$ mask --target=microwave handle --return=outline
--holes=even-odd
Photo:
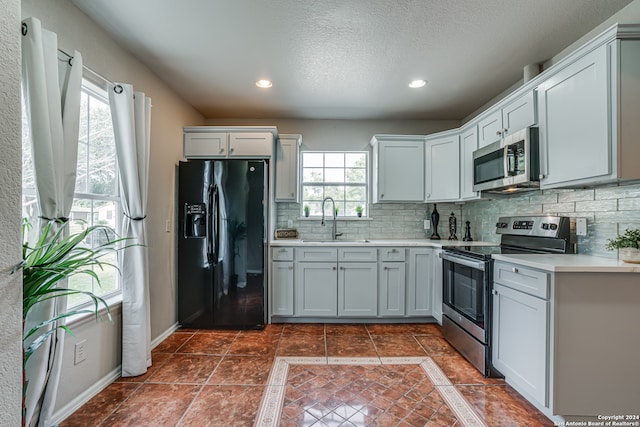
[[[510,176],[509,173],[508,155],[509,151],[509,146],[507,145],[503,147],[503,164],[504,178],[508,178]]]

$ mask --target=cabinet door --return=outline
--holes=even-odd
[[[473,191],[473,176],[474,172],[473,165],[473,153],[478,147],[478,137],[477,126],[473,126],[462,133],[460,137],[460,198],[463,200],[477,199],[480,193]]]
[[[378,147],[378,167],[376,172],[378,176],[377,181],[378,185],[377,192],[374,196],[374,202],[422,202],[424,198],[424,141],[397,141],[387,142],[381,141]]]
[[[426,202],[449,201],[455,201],[459,199],[460,191],[460,161],[459,138],[458,134],[427,141],[425,146],[426,154],[425,179]],[[404,169],[398,169],[399,172]]]
[[[548,337],[547,333],[549,302],[500,285],[495,283],[493,294],[493,339],[492,360],[494,365],[505,377],[507,382],[518,390],[526,393],[543,405],[547,407],[547,367]]]
[[[272,279],[271,282],[271,295],[272,315],[290,316],[294,315],[294,266],[293,262],[273,262],[271,270]]]
[[[227,133],[223,132],[194,132],[192,133],[184,133],[184,158],[213,158],[226,157],[227,153]]]
[[[341,263],[338,270],[338,316],[353,317],[376,316],[377,312],[377,263],[357,263]]]
[[[271,157],[273,149],[273,134],[268,132],[234,132],[229,134],[229,157]]]
[[[416,248],[409,250],[408,276],[407,285],[407,294],[406,303],[408,316],[427,316],[432,315],[432,289],[433,249],[427,248]]]
[[[611,138],[609,131],[609,102],[607,55],[607,46],[603,46],[586,55],[551,77],[538,88],[540,99],[541,172],[544,176],[541,180],[541,188],[556,187],[565,184],[585,183],[585,180],[610,174],[612,161],[610,148]]]
[[[478,123],[479,149],[494,142],[502,138],[503,125],[502,124],[502,111],[498,109],[480,121]]]
[[[381,262],[379,265],[379,283],[378,287],[379,307],[379,316],[404,316],[405,312],[405,271],[406,267],[404,262]]]
[[[299,202],[298,191],[298,181],[299,173],[298,164],[299,160],[298,153],[298,149],[300,141],[300,135],[295,135],[291,136],[285,135],[280,135],[276,146],[275,165],[275,202]]]
[[[502,110],[503,136],[516,132],[527,127],[532,126],[537,123],[537,115],[535,91],[530,91],[507,104]]]
[[[302,316],[327,317],[335,317],[337,313],[337,266],[335,262],[331,263],[319,262],[297,262],[295,266],[295,316]]]
[[[432,280],[433,296],[432,313],[433,317],[437,320],[440,325],[442,325],[442,303],[443,281],[443,264],[439,254],[443,251],[439,249],[433,251],[433,261]]]

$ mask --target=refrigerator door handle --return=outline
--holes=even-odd
[[[207,212],[206,225],[207,247],[207,261],[210,265],[213,264],[214,257],[213,256],[213,250],[212,219],[213,197],[213,186],[209,184],[207,191]]]
[[[213,228],[213,234],[212,238],[213,242],[213,264],[217,265],[218,261],[220,233],[220,215],[219,208],[220,210],[219,197],[219,188],[217,184],[213,186],[213,211],[214,215]]]

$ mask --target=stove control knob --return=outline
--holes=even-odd
[[[548,230],[549,228],[549,224],[547,223],[543,223],[542,225],[542,229],[544,230]]]
[[[550,229],[552,230],[556,230],[558,228],[557,224],[550,224]]]

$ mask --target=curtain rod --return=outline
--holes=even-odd
[[[83,70],[88,72],[94,76],[101,80],[106,84],[116,85],[116,83],[115,83],[98,73],[84,65],[83,66]],[[66,56],[67,57],[66,62],[67,60],[71,66],[73,56],[62,50],[58,48],[58,52]],[[58,58],[59,60],[64,61],[66,60],[64,59]]]

